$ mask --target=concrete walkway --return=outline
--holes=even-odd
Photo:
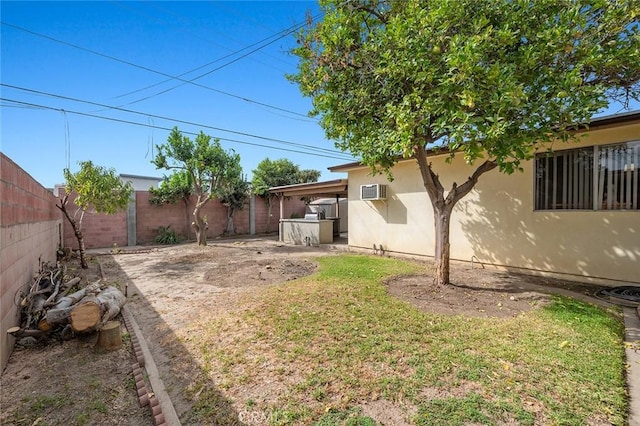
[[[627,374],[627,386],[629,397],[629,410],[628,426],[640,426],[640,308],[635,309],[623,307],[625,328],[625,340],[627,347],[625,350],[628,367]]]

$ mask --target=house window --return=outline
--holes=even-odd
[[[598,146],[568,150],[550,154],[541,154],[536,157],[535,164],[535,210],[640,210],[640,141],[613,145]]]

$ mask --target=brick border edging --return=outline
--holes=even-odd
[[[126,327],[129,333],[131,342],[137,362],[132,365],[132,373],[134,377],[136,389],[139,401],[141,407],[149,406],[155,426],[163,426],[167,425],[163,412],[158,399],[152,391],[150,392],[144,379],[143,370],[145,366],[145,357],[136,332],[136,328],[132,323],[134,320],[131,314],[128,310],[123,308],[122,315]]]

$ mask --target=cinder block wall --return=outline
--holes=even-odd
[[[82,224],[82,232],[86,249],[93,248],[103,248],[116,246],[127,246],[127,214],[125,210],[112,215],[94,213],[90,210],[85,213]],[[64,246],[78,250],[79,246],[72,228],[68,220],[65,217],[63,222],[64,232]],[[77,207],[73,201],[75,198],[75,194],[71,194],[67,207],[70,214],[72,215],[76,212]],[[59,191],[65,191],[62,187]]]
[[[195,239],[195,234],[191,228],[192,214],[196,199],[192,197],[187,209],[182,201],[176,203],[157,206],[149,204],[149,193],[145,191],[136,191],[137,239],[139,244],[151,243],[157,234],[157,229],[161,226],[169,226],[180,236],[191,240]],[[227,207],[223,205],[216,199],[211,199],[202,210],[202,215],[206,217],[209,224],[208,237],[213,238],[220,236],[225,232],[227,224]],[[236,210],[233,218],[236,235],[250,234],[250,208],[248,203],[242,210]],[[267,208],[263,199],[255,196],[255,232],[259,234],[267,232],[266,220],[267,216]],[[303,216],[306,206],[302,200],[295,198],[285,199],[285,218],[289,218],[293,212]],[[271,233],[277,231],[279,218],[279,204],[276,200],[276,204],[272,210],[272,218],[270,226]]]
[[[61,213],[55,206],[56,199],[52,193],[37,182],[8,157],[0,152],[0,291],[0,365],[3,372],[14,344],[14,339],[6,334],[6,329],[19,324],[19,311],[14,302],[17,293],[30,284],[34,274],[38,271],[40,261],[55,262],[57,249],[61,236]]]
[[[152,243],[160,226],[170,226],[179,236],[188,240],[195,240],[195,234],[191,228],[192,214],[196,199],[192,196],[187,211],[182,201],[175,204],[155,205],[149,204],[149,191],[136,191],[135,196],[135,227],[137,244],[147,244]],[[127,216],[126,211],[112,215],[86,213],[83,223],[83,232],[86,248],[104,248],[111,247],[115,244],[122,247],[127,245]],[[208,238],[214,238],[223,235],[226,229],[227,221],[227,208],[216,199],[211,199],[202,210],[202,215],[206,217],[209,224]],[[255,196],[255,232],[259,234],[267,232],[267,208],[263,199]],[[248,204],[241,210],[237,210],[234,215],[234,226],[237,235],[250,234],[250,209]],[[306,207],[303,201],[298,198],[287,198],[285,202],[284,218],[289,218],[293,212],[300,216],[304,215]],[[64,225],[64,246],[77,249],[78,245],[72,229],[65,218]],[[272,215],[269,232],[277,232],[279,220],[279,203],[277,199],[272,209]]]

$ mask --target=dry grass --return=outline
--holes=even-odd
[[[365,404],[381,401],[398,409],[397,423],[453,425],[470,424],[625,424],[627,407],[624,378],[623,328],[619,314],[565,298],[556,298],[552,304],[513,319],[489,319],[453,317],[425,313],[387,294],[382,282],[390,276],[417,273],[421,266],[400,260],[363,256],[332,256],[318,259],[321,269],[313,276],[276,286],[246,299],[222,317],[201,319],[180,337],[201,365],[201,378],[189,390],[193,403],[190,421],[211,424],[251,423],[247,413],[251,413],[253,421],[274,424],[375,424],[375,419],[362,411]],[[219,395],[234,401],[234,412],[220,413]]]

